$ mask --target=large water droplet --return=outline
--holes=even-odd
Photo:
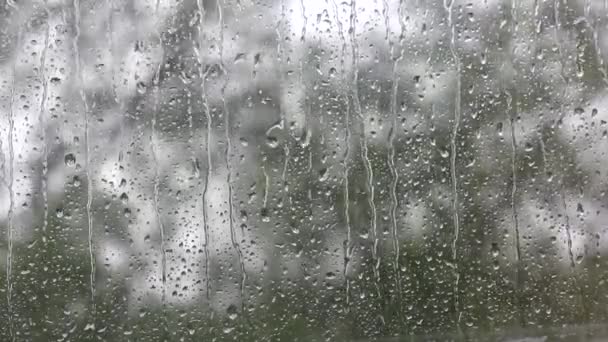
[[[497,243],[492,243],[491,250],[492,257],[496,258],[497,257],[499,256],[499,251],[500,253],[499,247]]]
[[[238,311],[237,307],[233,304],[232,304],[228,306],[227,310],[228,318],[231,320],[236,320],[238,317]]]
[[[70,153],[68,154],[66,154],[64,158],[65,165],[69,167],[74,167],[76,163],[76,159],[74,155],[75,154]]]
[[[319,176],[319,181],[323,182],[327,180],[328,176],[327,168],[323,168],[318,171]]]
[[[273,149],[278,147],[279,143],[277,138],[273,136],[267,136],[266,139],[266,143],[269,147],[273,148]]]
[[[147,87],[145,83],[143,82],[138,82],[136,87],[139,94],[144,94],[146,91]]]
[[[245,53],[238,53],[235,57],[233,62],[236,64],[245,60],[247,56],[247,54]]]

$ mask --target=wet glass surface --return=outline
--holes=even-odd
[[[0,341],[311,341],[424,340],[597,341],[607,338],[603,325],[608,318],[608,204],[607,1],[601,0],[368,0],[155,0],[4,0],[0,10]]]

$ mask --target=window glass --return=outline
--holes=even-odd
[[[607,225],[608,221],[607,0],[65,0],[5,0],[0,7],[0,341],[346,341],[409,336],[421,339],[498,340],[524,338],[573,340],[605,334],[608,303]]]

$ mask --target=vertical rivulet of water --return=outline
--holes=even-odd
[[[43,3],[46,15],[44,45],[40,59],[40,68],[39,75],[42,86],[42,92],[40,104],[39,118],[38,119],[41,128],[42,152],[42,166],[41,189],[43,200],[43,214],[42,235],[43,243],[46,244],[48,223],[48,151],[46,143],[46,126],[47,122],[45,114],[46,114],[46,102],[48,90],[48,82],[46,74],[46,58],[49,40],[50,23],[49,25],[50,15],[47,0]]]
[[[456,50],[456,27],[453,18],[453,4],[455,0],[444,0],[444,7],[447,13],[449,33],[449,45],[456,71],[456,83],[454,103],[454,116],[450,144],[451,149],[450,156],[450,171],[452,190],[452,206],[454,231],[452,243],[452,265],[454,269],[455,278],[453,291],[454,299],[454,307],[456,315],[456,320],[460,326],[460,323],[462,313],[460,308],[459,291],[460,272],[458,258],[458,245],[460,232],[459,211],[458,180],[456,168],[456,161],[458,152],[457,145],[460,121],[461,113],[461,66],[460,59]]]
[[[357,10],[356,5],[356,0],[351,0],[350,31],[352,62],[352,66],[351,92],[354,114],[360,118],[361,136],[361,153],[366,172],[366,180],[368,191],[368,203],[371,212],[370,227],[370,234],[372,242],[372,258],[374,278],[375,280],[376,295],[380,298],[380,259],[378,255],[378,248],[379,240],[377,232],[377,214],[375,202],[375,192],[373,168],[369,156],[369,152],[366,134],[366,119],[361,107],[358,88],[359,48],[356,39]]]
[[[13,312],[12,294],[13,288],[12,276],[13,258],[13,244],[14,222],[15,199],[14,184],[14,148],[13,144],[14,136],[14,113],[13,109],[17,79],[17,61],[20,49],[22,34],[22,28],[19,24],[17,31],[15,47],[16,47],[12,63],[12,74],[13,78],[10,90],[10,95],[8,115],[8,144],[9,154],[8,177],[7,185],[9,193],[9,207],[7,215],[7,249],[6,272],[6,293],[8,317],[8,322],[9,334],[12,341],[16,341]],[[16,11],[20,11],[15,5],[12,6]],[[21,17],[18,14],[17,18]]]
[[[230,114],[225,93],[228,82],[228,73],[226,72],[224,85],[221,89],[225,131],[226,146],[224,154],[227,170],[228,204],[228,219],[230,232],[231,244],[237,254],[241,274],[240,277],[240,288],[241,308],[243,315],[245,312],[245,288],[247,277],[242,250],[236,236],[233,213],[234,206],[233,201],[232,172],[232,168],[230,160],[230,154],[232,149],[231,140],[231,127]],[[219,19],[221,28],[220,47],[220,63],[223,63],[224,20],[223,11],[223,5],[221,0],[217,0],[217,4],[219,11]]]
[[[159,106],[160,88],[160,79],[164,57],[164,51],[162,34],[161,29],[161,23],[159,19],[159,12],[160,0],[157,0],[154,12],[160,49],[161,49],[160,60],[156,69],[153,81],[154,95],[152,113],[150,141],[154,168],[153,195],[153,202],[154,210],[159,232],[161,256],[161,298],[163,325],[163,333],[167,335],[167,312],[166,305],[167,262],[165,240],[165,230],[160,211],[160,188],[160,164],[158,156],[159,150],[157,132],[157,126]]]
[[[399,204],[397,196],[397,187],[399,180],[399,176],[395,164],[395,137],[398,126],[397,99],[400,79],[398,75],[398,69],[399,63],[403,57],[404,51],[403,47],[405,31],[404,26],[401,27],[401,32],[399,42],[401,46],[398,56],[394,56],[395,45],[390,40],[389,33],[390,29],[388,25],[389,21],[388,16],[389,7],[385,0],[385,11],[386,39],[388,40],[390,57],[393,59],[392,74],[392,90],[390,107],[391,125],[388,137],[388,152],[387,159],[392,179],[390,186],[390,219],[394,258],[393,259],[393,271],[395,279],[395,289],[399,304],[402,304],[402,298],[401,279],[399,270],[400,256],[400,248],[397,219],[397,209]],[[401,22],[402,4],[399,4],[398,14]],[[401,315],[401,309],[398,313],[400,321],[402,320]]]
[[[344,259],[343,272],[345,292],[345,310],[348,311],[350,304],[350,282],[348,274],[348,270],[351,259],[351,248],[352,234],[350,218],[350,207],[349,176],[350,144],[351,135],[350,120],[350,114],[351,110],[348,96],[343,96],[345,104],[345,125],[344,152],[342,165],[343,171],[343,182],[344,188],[343,192],[344,210],[343,214],[346,228],[346,238],[344,242]],[[338,34],[342,42],[342,49],[340,57],[341,64],[342,82],[347,83],[348,79],[345,64],[347,43],[344,35],[343,26],[339,16],[339,9],[335,0],[332,0],[335,16],[335,20],[338,30]]]
[[[561,122],[566,113],[565,107],[564,103],[568,100],[568,92],[570,84],[569,78],[566,73],[566,66],[564,62],[565,54],[564,55],[560,35],[562,26],[561,17],[561,0],[554,0],[554,13],[555,21],[554,32],[558,50],[560,69],[560,75],[564,84],[564,91],[562,96],[562,100],[559,121]],[[560,196],[566,222],[565,221],[565,226],[569,259],[571,269],[575,268],[574,258],[572,248],[572,240],[570,222],[569,216],[567,212],[567,206],[565,198],[563,180],[560,189]]]
[[[206,80],[206,76],[203,53],[201,48],[204,35],[204,28],[206,11],[202,0],[197,0],[197,10],[199,18],[199,22],[197,27],[198,39],[198,43],[195,51],[197,56],[197,60],[199,68],[198,72],[201,83],[201,93],[202,109],[206,117],[207,125],[206,129],[205,152],[207,158],[206,167],[202,197],[203,235],[204,235],[203,251],[205,259],[205,290],[206,298],[210,299],[210,291],[209,270],[210,266],[209,247],[209,226],[207,209],[208,201],[207,196],[210,174],[212,169],[211,160],[211,128],[212,122],[206,95],[206,89],[205,84]]]
[[[95,279],[96,269],[96,265],[94,247],[92,203],[93,197],[93,186],[91,170],[90,140],[89,137],[90,111],[85,90],[84,80],[79,49],[81,34],[81,15],[80,0],[74,0],[73,4],[74,18],[75,36],[73,41],[75,57],[75,66],[78,79],[79,89],[79,93],[83,105],[84,117],[84,151],[86,164],[85,175],[87,180],[86,211],[89,258],[90,264],[90,272],[89,276],[91,303],[91,309],[90,313],[94,321],[96,316],[96,305],[95,301],[96,289]]]

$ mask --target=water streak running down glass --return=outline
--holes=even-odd
[[[575,341],[608,339],[608,26],[607,0],[184,0],[4,0],[0,10],[0,341],[305,341],[432,340]]]

